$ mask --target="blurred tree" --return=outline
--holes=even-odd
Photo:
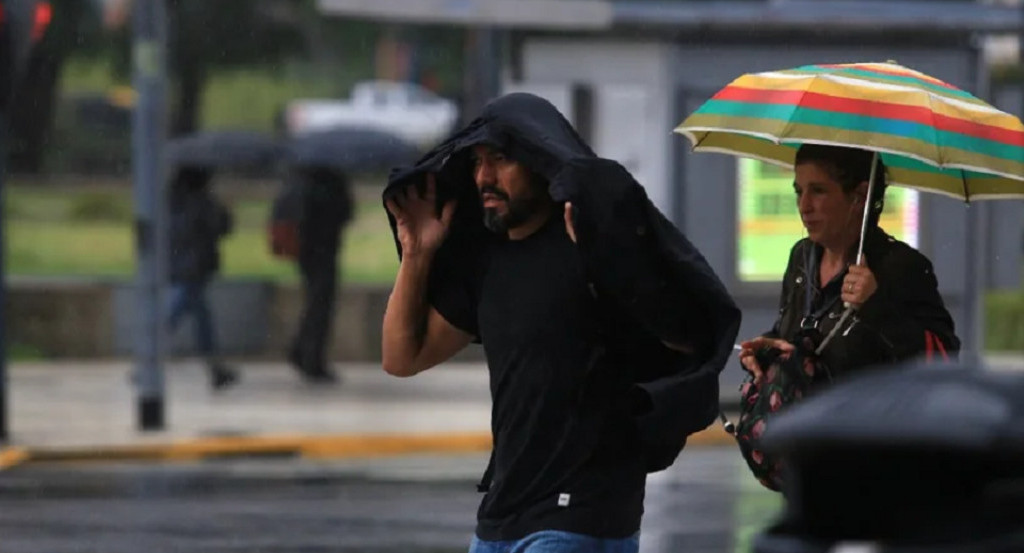
[[[172,134],[189,133],[197,128],[202,91],[210,70],[218,67],[263,66],[279,63],[289,56],[304,51],[303,25],[304,15],[315,9],[314,0],[167,0],[169,16],[169,66],[172,82],[172,118],[170,129]],[[50,0],[53,10],[53,18],[45,36],[28,61],[23,82],[12,102],[9,169],[18,172],[38,172],[42,170],[53,125],[62,66],[69,56],[112,59],[115,70],[122,77],[130,76],[131,42],[130,16],[120,28],[104,29],[100,3],[81,0]]]
[[[212,69],[224,67],[264,66],[279,64],[290,56],[305,53],[307,49],[303,31],[310,12],[315,6],[312,0],[168,0],[170,22],[169,67],[174,82],[171,135],[185,134],[197,130],[200,117],[199,109],[204,85]]]
[[[49,0],[52,7],[52,20],[45,34],[27,61],[22,82],[12,99],[12,107],[10,111],[10,131],[9,170],[17,172],[38,172],[41,168],[52,128],[61,67],[72,51],[77,55],[90,55],[99,52],[102,47],[100,37],[101,23],[96,3],[79,0]]]

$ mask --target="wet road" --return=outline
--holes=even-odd
[[[487,460],[482,456],[387,458],[373,461],[233,460],[190,465],[120,464],[24,466],[0,474],[0,547],[6,553],[264,552],[269,553],[369,552],[453,553],[466,551],[479,498],[474,486]],[[674,467],[650,477],[640,549],[645,553],[715,553],[745,551],[748,538],[777,513],[778,499],[762,490],[748,476],[735,448],[687,450]]]

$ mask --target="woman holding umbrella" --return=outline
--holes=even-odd
[[[770,332],[741,344],[740,358],[744,368],[754,376],[754,385],[759,384],[767,357],[788,358],[798,347],[812,354],[838,324],[847,305],[854,310],[842,327],[816,357],[821,378],[833,378],[873,365],[894,363],[920,355],[931,349],[953,352],[959,348],[953,321],[940,296],[931,263],[922,253],[888,235],[877,224],[884,204],[885,166],[878,161],[870,205],[861,263],[856,260],[873,155],[870,151],[805,143],[796,153],[794,189],[799,213],[808,236],[794,245],[784,277],[779,316]]]
[[[769,334],[742,343],[740,355],[744,367],[752,376],[743,388],[744,410],[735,432],[749,466],[765,485],[776,490],[780,484],[778,465],[758,450],[768,416],[819,384],[871,366],[884,365],[931,352],[940,355],[960,349],[952,321],[939,295],[931,263],[920,253],[884,233],[877,224],[886,185],[898,185],[970,201],[974,200],[1024,197],[1024,126],[1019,119],[944,81],[890,61],[883,63],[818,64],[742,75],[711,97],[675,129],[690,140],[694,151],[729,153],[794,168],[799,213],[809,236],[794,245],[784,279],[779,317]],[[972,334],[977,286],[965,284],[965,311]],[[973,269],[964,281],[973,283]]]
[[[804,393],[866,368],[893,364],[925,354],[958,351],[960,343],[954,332],[954,323],[940,296],[931,262],[914,248],[890,236],[878,226],[886,186],[885,165],[870,152],[846,147],[805,144],[796,152],[794,188],[799,214],[808,236],[794,244],[783,279],[779,316],[768,333],[741,343],[740,361],[750,375],[741,390],[745,407],[736,434],[749,467],[765,486],[777,490],[781,488],[780,465],[759,450],[758,442],[768,416]],[[875,166],[874,185],[869,187],[871,168]],[[868,201],[867,221],[861,218]]]

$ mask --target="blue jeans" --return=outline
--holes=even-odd
[[[639,549],[639,533],[629,537],[620,539],[605,539],[561,531],[547,530],[531,534],[519,540],[509,541],[487,541],[481,540],[474,536],[468,553],[637,553]]]
[[[184,315],[190,312],[195,318],[195,333],[196,347],[199,353],[205,356],[213,356],[216,347],[211,312],[207,303],[205,291],[206,282],[181,282],[172,284],[169,318],[168,323],[169,329],[173,332]]]

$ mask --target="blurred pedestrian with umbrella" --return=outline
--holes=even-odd
[[[417,149],[399,138],[384,132],[367,129],[339,128],[301,135],[293,139],[287,146],[288,175],[273,208],[271,230],[272,248],[275,254],[295,261],[301,275],[304,303],[298,328],[289,348],[288,360],[304,379],[313,383],[330,383],[338,380],[327,360],[327,352],[335,308],[338,283],[338,263],[344,228],[352,219],[354,204],[350,175],[384,170],[392,166],[413,161],[418,154]]]
[[[168,325],[172,333],[187,314],[195,318],[195,339],[198,352],[206,358],[212,388],[218,390],[234,384],[239,374],[220,359],[213,314],[207,298],[207,286],[220,270],[220,241],[231,232],[233,223],[230,211],[210,190],[213,174],[219,171],[247,171],[263,173],[273,171],[283,152],[274,138],[255,132],[234,130],[200,132],[171,140],[167,146],[168,163],[173,175],[168,189],[170,258],[168,263],[172,288]]]
[[[759,449],[758,440],[769,415],[820,384],[869,366],[896,363],[931,351],[951,352],[960,348],[953,322],[940,297],[930,261],[918,251],[886,234],[877,224],[888,183],[970,199],[1024,196],[1024,129],[1019,120],[942,81],[892,63],[809,66],[741,76],[698,109],[675,130],[689,137],[696,151],[727,152],[795,168],[796,202],[808,237],[794,245],[784,277],[778,320],[766,335],[741,343],[740,360],[750,375],[743,386],[744,409],[736,433],[749,466],[767,487],[779,489],[779,467]]]
[[[305,380],[314,383],[330,383],[338,380],[327,360],[327,348],[334,315],[338,281],[338,262],[343,228],[351,220],[353,209],[352,191],[348,176],[326,167],[290,167],[281,195],[275,200],[273,229],[282,229],[281,217],[287,217],[294,226],[294,245],[286,249],[276,249],[275,253],[294,261],[299,269],[303,291],[303,307],[297,331],[288,350],[288,360]]]
[[[198,351],[206,360],[212,389],[218,390],[233,384],[238,378],[237,372],[226,366],[218,356],[213,317],[206,296],[207,285],[220,269],[219,241],[231,231],[232,219],[226,208],[209,191],[210,171],[200,168],[181,168],[176,173],[169,190],[170,232],[170,255],[169,264],[172,289],[168,325],[172,333],[186,314],[191,314],[195,321],[195,338]]]

